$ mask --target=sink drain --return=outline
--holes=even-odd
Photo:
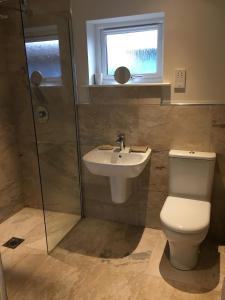
[[[24,240],[24,239],[13,237],[12,238],[2,245],[5,247],[13,249],[17,248]]]

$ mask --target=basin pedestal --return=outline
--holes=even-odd
[[[110,182],[111,194],[112,202],[120,204],[126,202],[131,193],[131,183],[130,179],[117,176],[112,176],[114,177],[110,177]]]

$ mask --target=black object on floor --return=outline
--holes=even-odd
[[[13,249],[17,248],[24,240],[24,239],[13,237],[4,244],[2,245],[5,247]]]

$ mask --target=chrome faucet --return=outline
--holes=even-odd
[[[121,134],[118,134],[116,141],[116,143],[120,145],[120,150],[121,152],[124,148],[125,150],[125,134],[119,133]]]

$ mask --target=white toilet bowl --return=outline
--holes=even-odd
[[[160,217],[162,225],[162,228],[169,242],[170,254],[170,262],[175,268],[183,270],[189,270],[194,268],[197,264],[200,244],[205,238],[208,231],[210,219],[210,202],[170,196],[168,196],[161,211]]]
[[[183,270],[188,270],[192,269],[196,266],[198,259],[199,252],[199,247],[201,243],[205,238],[208,230],[205,230],[202,232],[197,233],[193,234],[189,234],[179,233],[169,230],[164,227],[164,232],[167,238],[169,243],[170,253],[170,261],[173,266],[178,269]]]

